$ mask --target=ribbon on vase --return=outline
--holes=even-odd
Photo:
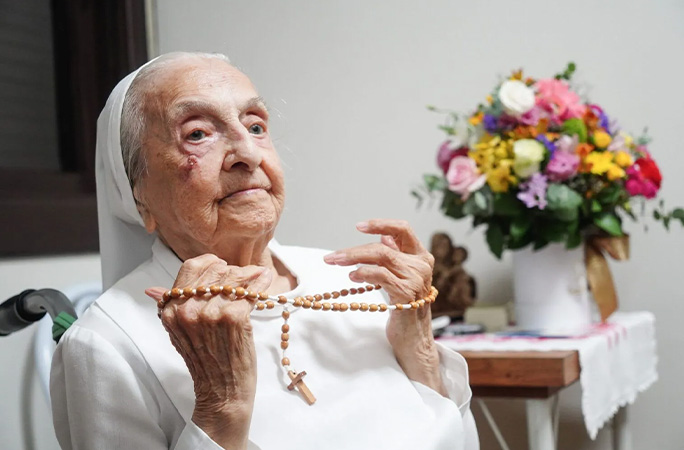
[[[605,254],[607,254],[615,260],[627,260],[629,257],[629,235],[624,235],[619,237],[605,236],[595,236],[590,238],[585,241],[585,261],[588,283],[601,315],[603,323],[617,309],[618,305],[617,295],[612,275]]]

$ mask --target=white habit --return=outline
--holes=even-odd
[[[189,450],[221,448],[191,421],[194,405],[193,384],[188,370],[157,317],[156,303],[144,294],[146,287],[171,287],[182,263],[169,248],[145,233],[123,165],[120,142],[120,126],[123,101],[137,70],[122,80],[112,92],[98,120],[96,164],[100,245],[105,293],[64,335],[54,354],[51,383],[54,425],[62,449]],[[299,393],[286,390],[289,380],[281,369],[280,332],[282,320],[278,309],[252,312],[258,367],[258,382],[250,432],[251,447],[264,450],[363,449],[470,450],[478,448],[478,438],[469,405],[471,396],[465,361],[458,353],[439,347],[443,380],[451,398],[446,398],[423,385],[410,381],[400,368],[385,335],[386,313],[299,310],[292,312],[289,355],[293,368],[308,374],[304,380],[318,400],[312,407],[305,403]],[[269,249],[297,276],[298,287],[286,296],[317,294],[349,287],[348,269],[324,264],[322,250],[281,246],[272,241]],[[385,301],[380,291],[363,294],[358,300],[369,303]]]

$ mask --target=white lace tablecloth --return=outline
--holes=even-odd
[[[580,380],[582,391],[582,410],[586,428],[591,439],[595,439],[599,429],[614,415],[618,408],[634,402],[638,394],[652,385],[658,378],[656,367],[657,361],[655,333],[655,318],[651,312],[617,312],[609,317],[607,323],[594,325],[587,333],[577,337],[569,338],[512,337],[493,334],[485,334],[440,338],[439,342],[457,351],[534,351],[577,350],[581,369]]]

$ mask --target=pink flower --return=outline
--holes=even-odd
[[[641,195],[648,199],[655,198],[662,182],[662,176],[659,169],[654,161],[649,158],[639,158],[634,164],[626,169],[626,172],[629,177],[625,184],[625,188],[631,196]]]
[[[562,151],[556,150],[552,158],[547,165],[545,170],[549,180],[556,182],[564,181],[575,175],[579,166],[580,160],[579,156],[575,154]]]
[[[450,190],[461,195],[463,200],[467,199],[471,193],[476,191],[484,186],[486,179],[486,175],[481,175],[474,160],[466,156],[456,156],[450,162],[446,177],[448,184]]]
[[[446,175],[447,170],[448,172],[449,165],[452,159],[457,156],[463,156],[467,155],[468,151],[468,147],[460,147],[460,142],[457,142],[452,139],[448,139],[442,143],[438,151],[437,157],[437,161],[438,165]]]
[[[569,88],[565,82],[555,79],[540,79],[535,85],[537,92],[536,104],[549,114],[551,119],[557,123],[561,123],[566,120],[572,118],[582,118],[586,110],[586,106],[582,104],[579,96]]]
[[[538,124],[543,112],[539,106],[535,106],[530,110],[525,113],[518,119],[520,123],[526,125],[535,126]]]

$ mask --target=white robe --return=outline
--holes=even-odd
[[[299,393],[286,390],[289,380],[280,367],[281,307],[271,310],[253,311],[252,319],[258,363],[257,390],[250,431],[250,447],[263,450],[364,449],[472,450],[479,448],[476,428],[469,408],[471,396],[466,363],[458,353],[439,346],[442,376],[450,398],[446,398],[424,385],[409,380],[399,366],[384,333],[388,313],[294,310],[289,321],[291,328],[288,355],[295,370],[308,372],[305,381],[318,400],[312,407],[305,403]],[[158,240],[153,247],[153,257],[104,293],[64,335],[54,354],[51,383],[54,424],[61,448],[89,450],[106,449],[185,450],[221,448],[191,421],[194,405],[193,383],[184,362],[172,345],[157,316],[156,303],[145,295],[143,289],[154,286],[171,287],[182,262]],[[269,248],[297,277],[298,285],[287,297],[340,290],[354,285],[348,279],[349,269],[323,263],[324,250],[282,246],[273,241]],[[375,291],[361,295],[358,301],[381,303],[386,301],[382,293]]]

